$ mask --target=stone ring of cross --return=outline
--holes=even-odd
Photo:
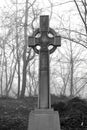
[[[48,32],[42,31],[41,32],[39,28],[34,31],[32,36],[30,37],[29,38],[29,42],[31,43],[30,48],[31,46],[38,55],[41,48],[42,47],[43,47],[45,43],[46,46],[44,47],[47,47],[49,51],[50,54],[54,52],[57,47],[60,46],[58,43],[61,39],[61,37],[59,36],[57,36],[56,32],[51,28],[49,28]]]

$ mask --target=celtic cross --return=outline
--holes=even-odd
[[[49,109],[51,107],[50,100],[50,85],[49,80],[50,82],[49,75],[49,54],[53,53],[58,46],[61,46],[61,37],[57,35],[55,31],[49,27],[49,16],[47,15],[42,15],[44,16],[40,16],[40,28],[36,29],[32,35],[28,37],[28,44],[30,48],[31,46],[38,55],[39,53],[39,90],[38,107],[40,109]],[[52,48],[50,49],[48,48],[51,44]],[[37,48],[37,46],[40,46],[40,49]]]

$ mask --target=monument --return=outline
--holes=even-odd
[[[50,84],[49,67],[49,55],[55,51],[58,46],[61,46],[61,37],[59,36],[57,36],[56,32],[51,28],[49,26],[49,16],[47,15],[42,15],[44,16],[40,16],[40,28],[36,29],[32,35],[28,37],[28,44],[30,48],[31,46],[38,55],[39,53],[39,89],[38,104],[38,108],[31,112],[29,116],[28,130],[60,130],[60,126],[59,115],[57,111],[53,111],[53,109],[51,107],[51,103],[50,88]],[[48,48],[51,44],[52,48],[50,49]],[[40,49],[37,48],[37,46],[40,46]]]

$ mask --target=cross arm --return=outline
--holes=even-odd
[[[54,36],[53,38],[49,38],[49,45],[52,45],[56,47],[61,46],[61,36]]]
[[[28,46],[33,48],[38,45],[40,44],[40,40],[37,38],[34,37],[36,36],[29,36],[28,39]]]
[[[61,36],[55,36],[54,41],[54,46],[57,46],[55,47],[61,46]]]

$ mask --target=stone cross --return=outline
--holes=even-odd
[[[28,37],[28,44],[30,48],[31,46],[38,55],[39,53],[39,90],[38,107],[40,109],[49,109],[51,107],[50,98],[50,85],[49,80],[50,82],[49,75],[49,54],[53,53],[58,46],[61,46],[61,37],[57,35],[55,31],[49,27],[49,16],[47,15],[42,15],[44,16],[40,16],[40,28],[36,29],[33,34],[33,35]],[[50,49],[48,48],[51,44],[52,48]],[[37,46],[40,46],[40,48],[39,50]]]

